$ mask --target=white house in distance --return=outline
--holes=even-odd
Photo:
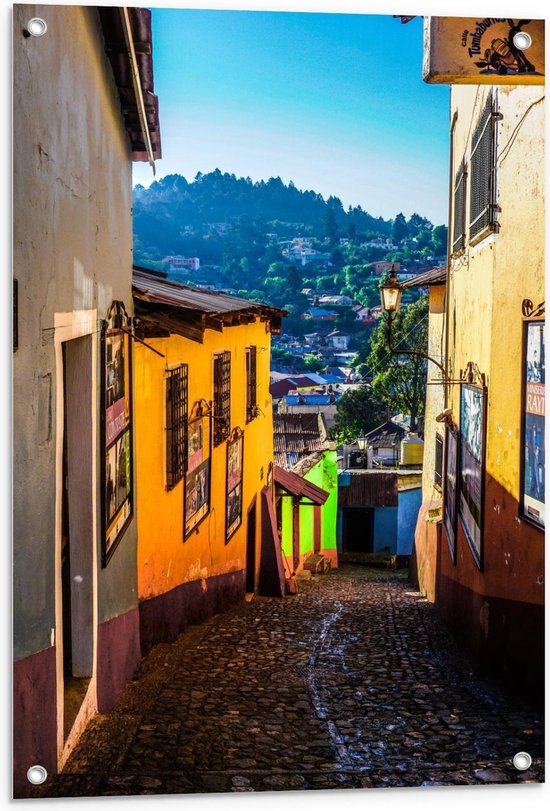
[[[189,271],[198,271],[200,267],[200,259],[197,257],[167,256],[162,260],[165,265],[168,272]]]
[[[348,349],[349,343],[351,336],[342,332],[339,330],[335,330],[327,335],[326,341],[327,345],[333,349],[338,350],[342,350],[346,351]]]

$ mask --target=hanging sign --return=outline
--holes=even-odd
[[[424,17],[424,57],[423,80],[430,83],[469,84],[516,84],[543,85],[545,71],[544,48],[544,20],[486,17],[473,18],[451,17]]]
[[[112,328],[108,322],[102,337],[102,375],[103,470],[102,536],[103,566],[107,564],[131,519],[133,511],[131,409],[131,341],[129,335],[120,328]]]
[[[226,498],[226,543],[232,537],[241,524],[242,518],[242,500],[243,496],[242,492],[243,464],[243,434],[235,431],[227,446]]]
[[[211,463],[210,454],[210,415],[204,415],[200,413],[190,420],[188,430],[187,455],[187,465],[185,483],[185,538],[191,533],[209,512],[210,508],[210,467]]]
[[[545,525],[545,364],[544,321],[526,323],[526,334],[524,345],[523,376],[524,395],[523,414],[524,458],[522,468],[522,486],[520,510],[521,515],[543,529]]]

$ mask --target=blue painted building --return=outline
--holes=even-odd
[[[339,472],[339,502],[337,528],[339,554],[359,557],[376,554],[395,555],[402,559],[408,558],[412,552],[416,522],[421,502],[421,470],[399,470],[387,471],[371,469],[367,470],[347,470]]]

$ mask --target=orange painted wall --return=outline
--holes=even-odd
[[[211,330],[205,332],[203,345],[174,334],[168,338],[148,339],[147,343],[167,356],[163,359],[140,344],[135,343],[135,415],[138,537],[138,594],[141,601],[164,593],[183,583],[241,570],[246,567],[246,513],[253,499],[257,495],[256,526],[256,572],[259,564],[260,546],[260,491],[267,484],[268,467],[273,458],[273,434],[271,396],[269,390],[270,335],[264,324],[257,319],[255,323],[225,328],[223,333]],[[184,363],[188,364],[189,411],[195,401],[203,398],[210,402],[213,396],[213,355],[221,351],[231,351],[231,430],[237,425],[244,430],[244,458],[242,523],[226,546],[225,539],[226,466],[227,441],[212,449],[210,512],[184,542],[183,514],[184,484],[180,481],[171,492],[166,489],[165,456],[165,385],[166,369]],[[257,346],[257,403],[262,413],[246,424],[245,358],[246,346]]]

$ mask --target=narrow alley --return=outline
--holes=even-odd
[[[494,685],[473,676],[437,618],[436,609],[411,588],[402,573],[347,566],[324,576],[301,581],[298,595],[282,600],[257,597],[184,632],[172,645],[159,645],[143,660],[140,678],[129,685],[111,715],[94,717],[62,773],[33,788],[33,796],[79,796],[252,791],[533,782],[543,781],[543,717],[498,690]],[[529,752],[534,762],[528,771],[516,771],[511,760],[518,751]]]

